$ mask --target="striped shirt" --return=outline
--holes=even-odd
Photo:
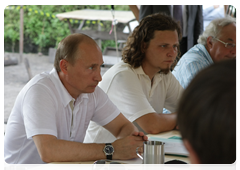
[[[181,57],[181,58],[172,72],[172,73],[180,83],[184,89],[186,88],[192,79],[199,71],[208,66],[214,63],[210,55],[203,44],[198,44],[193,47]]]

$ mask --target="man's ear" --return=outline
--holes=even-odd
[[[141,52],[144,53],[145,53],[145,51],[147,48],[147,44],[143,42],[141,46]]]
[[[61,60],[60,60],[59,64],[61,71],[65,74],[69,73],[67,72],[68,68],[68,64],[69,64],[67,60],[63,59]]]
[[[210,50],[212,48],[213,44],[213,37],[211,36],[210,35],[207,39],[207,48]]]
[[[193,149],[191,145],[188,140],[184,139],[183,142],[185,147],[189,153],[189,157],[191,164],[200,164],[200,161],[198,156],[194,150]]]

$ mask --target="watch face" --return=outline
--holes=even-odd
[[[105,148],[105,153],[108,154],[112,154],[114,151],[113,147],[109,145],[108,144]]]

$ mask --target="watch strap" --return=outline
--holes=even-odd
[[[106,155],[106,157],[108,160],[112,160],[112,155]]]

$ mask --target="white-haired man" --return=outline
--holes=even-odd
[[[231,17],[227,17],[214,20],[208,25],[202,35],[200,35],[198,40],[198,44],[191,48],[188,52],[183,55],[174,69],[172,73],[180,83],[184,89],[186,88],[192,79],[199,71],[208,66],[221,60],[234,59],[236,58],[236,19]]]

